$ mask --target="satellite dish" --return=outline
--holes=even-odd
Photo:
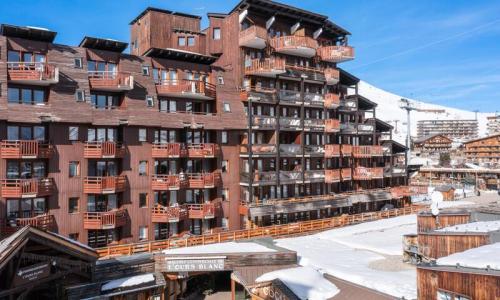
[[[431,213],[435,216],[437,216],[439,213],[439,202],[440,204],[443,200],[443,195],[441,192],[437,191],[433,191],[431,195],[431,203],[430,208],[431,206]]]

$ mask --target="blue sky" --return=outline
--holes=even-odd
[[[284,3],[327,15],[335,22],[351,32],[350,44],[356,47],[356,60],[341,66],[367,82],[400,95],[439,104],[471,110],[477,109],[483,112],[500,111],[500,1],[481,0],[341,0],[280,0]],[[178,1],[158,0],[57,0],[34,1],[23,0],[9,1],[0,1],[0,23],[46,27],[59,33],[55,42],[77,46],[84,35],[112,38],[125,41],[129,39],[128,23],[147,6],[151,6],[206,16],[206,12],[227,12],[239,1],[187,0]]]

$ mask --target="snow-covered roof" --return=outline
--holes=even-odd
[[[463,252],[456,253],[449,256],[443,257],[436,260],[436,264],[440,266],[457,266],[480,269],[487,269],[500,270],[500,243],[491,244],[467,250]]]
[[[108,282],[101,287],[101,291],[106,291],[115,289],[120,288],[126,288],[135,286],[150,282],[155,281],[155,278],[153,273],[146,273],[148,274],[143,274],[134,276],[126,277],[113,280]]]
[[[241,253],[247,253],[276,252],[276,250],[254,242],[227,242],[225,243],[221,243],[188,247],[165,250],[164,249],[163,253],[168,254],[206,254]]]
[[[283,269],[266,273],[257,278],[255,282],[262,282],[271,281],[275,279],[278,279],[286,285],[298,298],[312,300],[322,300],[331,298],[339,293],[339,289],[332,283],[323,277],[324,276],[312,267],[297,267],[295,268]]]
[[[451,226],[436,230],[438,232],[467,232],[484,233],[496,231],[500,231],[500,221],[482,221],[478,222],[475,222]]]

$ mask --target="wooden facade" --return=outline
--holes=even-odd
[[[464,148],[465,155],[467,162],[489,167],[493,168],[497,168],[500,164],[500,135],[494,135],[478,139],[468,141],[464,143],[465,150]]]
[[[450,151],[452,144],[452,140],[448,137],[442,134],[434,134],[436,135],[425,136],[413,141],[413,146],[414,150],[424,153],[434,154],[437,153],[446,153]]]

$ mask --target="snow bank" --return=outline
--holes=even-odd
[[[188,247],[165,250],[164,249],[163,253],[168,254],[206,254],[229,253],[247,253],[270,252],[275,252],[276,250],[269,248],[257,243],[249,242],[227,242],[223,243],[205,245]]]
[[[106,291],[115,289],[120,288],[130,287],[138,285],[145,283],[151,282],[155,280],[154,275],[153,273],[147,273],[149,274],[144,274],[128,277],[118,279],[110,281],[101,287],[101,291]]]
[[[500,270],[500,243],[495,243],[467,250],[467,251],[456,253],[449,256],[437,259],[436,264],[444,266],[454,266],[459,265],[465,267],[484,269],[488,268],[496,270]]]
[[[442,232],[472,232],[483,233],[500,230],[500,221],[484,221],[480,222],[475,222],[463,224],[456,225],[448,227],[443,228],[435,231]]]
[[[339,293],[339,289],[332,283],[323,277],[323,275],[313,268],[309,267],[298,267],[296,268],[284,269],[266,273],[257,278],[255,282],[263,282],[278,279],[282,281],[293,293],[301,299],[310,300],[322,300],[331,298]]]

